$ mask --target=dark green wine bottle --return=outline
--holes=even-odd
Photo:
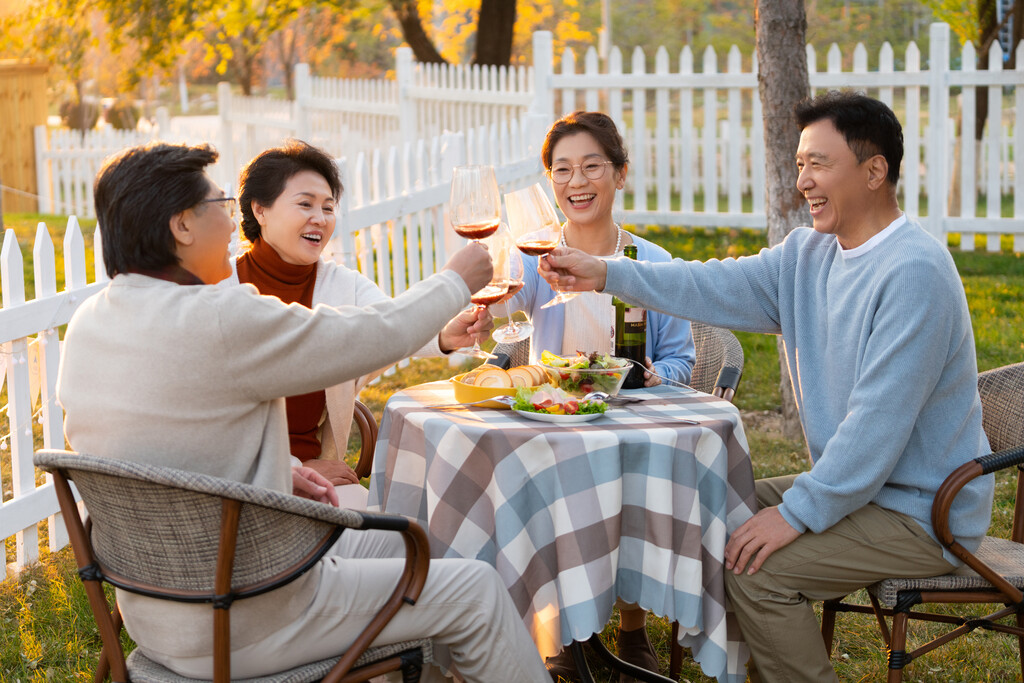
[[[613,297],[613,304],[615,308],[615,326],[614,355],[632,361],[632,366],[622,386],[623,389],[639,388],[643,386],[645,368],[646,348],[647,310]],[[624,247],[624,255],[635,260],[637,256],[637,248],[635,243]]]

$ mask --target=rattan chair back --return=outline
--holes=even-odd
[[[693,321],[691,329],[696,349],[696,359],[691,375],[690,386],[700,391],[732,400],[741,378],[744,365],[744,356],[742,347],[732,331]]]
[[[951,552],[964,561],[964,565],[951,574],[934,577],[890,577],[867,588],[871,606],[836,600],[825,601],[822,614],[822,633],[826,648],[831,651],[836,612],[866,612],[875,614],[889,655],[888,683],[902,682],[904,667],[918,657],[952,640],[979,628],[1014,635],[1018,641],[1019,676],[1024,677],[1024,473],[1021,469],[1024,464],[1024,363],[1018,363],[979,373],[978,388],[982,403],[983,427],[993,452],[962,465],[948,476],[938,490],[933,506],[932,521],[938,539]],[[986,536],[977,550],[970,552],[956,541],[949,529],[949,516],[955,497],[964,486],[974,479],[1010,467],[1017,467],[1017,489],[1011,538]],[[908,625],[911,620],[951,624],[951,630],[940,634],[912,651],[906,651]],[[914,610],[915,606],[928,603],[963,604],[1001,605],[994,612],[957,615]],[[891,631],[885,617],[892,617]]]
[[[341,509],[282,493],[193,472],[69,452],[48,450],[35,453],[35,465],[51,473],[79,569],[104,646],[95,681],[103,680],[109,671],[115,681],[126,681],[130,670],[136,680],[179,681],[183,679],[134,651],[126,664],[119,642],[121,619],[116,608],[111,614],[99,582],[151,597],[177,601],[211,603],[214,616],[213,642],[215,682],[230,680],[230,609],[232,602],[282,587],[305,573],[326,553],[346,528],[378,528],[401,532],[406,540],[405,570],[386,604],[363,630],[348,651],[336,657],[256,680],[265,683],[314,680],[337,681],[357,664],[366,670],[352,680],[360,680],[402,667],[415,680],[424,661],[430,661],[430,642],[423,641],[367,650],[371,642],[404,604],[415,604],[428,572],[429,549],[423,529],[403,518]],[[68,481],[73,481],[89,513],[89,526],[83,524]]]

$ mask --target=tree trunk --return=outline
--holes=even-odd
[[[800,136],[793,114],[794,106],[809,95],[809,82],[805,48],[807,23],[803,0],[759,0],[755,6],[756,42],[759,93],[764,116],[764,136],[766,143],[766,209],[769,246],[778,245],[795,226],[809,224],[810,218],[806,203],[796,187],[797,171],[794,159]],[[803,439],[784,345],[780,336],[778,342],[781,376],[784,436],[791,439]]]
[[[297,61],[298,30],[285,30],[278,31],[275,35],[279,64],[282,68],[287,100],[295,101],[294,67]]]
[[[481,0],[477,29],[475,64],[485,65],[508,66],[511,60],[514,26],[516,18],[516,0]]]
[[[416,0],[388,0],[400,24],[405,42],[412,48],[416,61],[431,63],[447,63],[445,59],[442,57],[425,31],[418,10]]]

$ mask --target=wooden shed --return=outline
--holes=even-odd
[[[38,204],[35,196],[37,192],[37,181],[33,130],[35,126],[47,124],[47,66],[12,60],[0,60],[0,182],[4,187],[1,197],[3,212],[36,212]]]

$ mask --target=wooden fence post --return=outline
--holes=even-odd
[[[553,66],[553,42],[552,33],[548,31],[536,31],[533,35],[533,98],[526,117],[525,133],[527,137],[527,146],[531,154],[539,155],[544,137],[553,120],[554,96],[552,84]]]
[[[48,149],[48,131],[45,125],[34,126],[35,151],[38,201],[38,212],[46,214],[53,213],[54,209],[51,180],[50,163],[45,154]]]
[[[11,482],[14,498],[22,497],[30,493],[35,487],[34,468],[32,464],[33,446],[33,416],[30,386],[29,344],[25,337],[6,343],[5,352],[9,354],[8,382],[8,420],[10,427]],[[24,265],[22,254],[13,229],[6,229],[0,256],[0,268],[2,272],[3,308],[7,309],[25,304]],[[38,532],[36,526],[32,525],[16,532],[15,551],[15,570],[19,571],[38,558]]]
[[[417,101],[412,97],[411,89],[414,85],[416,67],[412,50],[408,47],[399,47],[396,52],[396,82],[398,94],[398,117],[399,121],[400,145],[413,144],[420,137],[418,120]]]
[[[295,137],[308,143],[311,139],[310,109],[312,96],[312,84],[309,64],[305,63],[299,63],[294,66],[294,81],[295,99],[293,103],[293,113],[292,117],[295,124]]]
[[[231,120],[231,88],[228,82],[220,82],[217,87],[218,107],[220,122],[220,140],[218,144],[219,160],[225,169],[228,178],[237,177],[238,169],[235,163],[234,152],[234,138]]]

